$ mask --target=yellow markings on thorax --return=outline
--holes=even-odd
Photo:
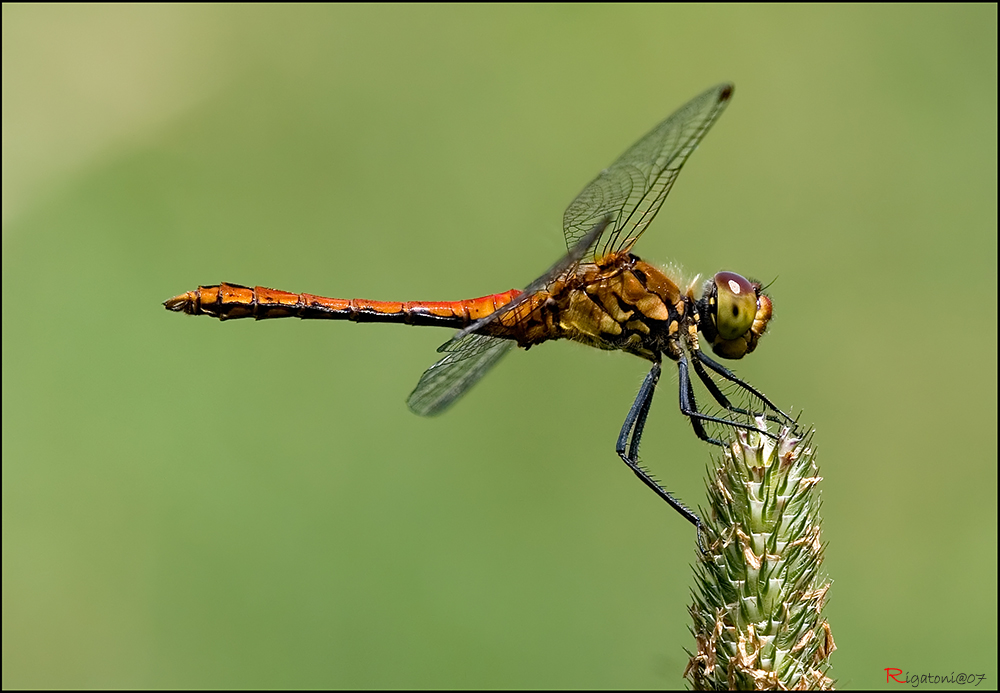
[[[601,268],[582,283],[582,291],[569,291],[569,304],[560,316],[560,324],[570,338],[594,344],[626,335],[627,343],[611,347],[610,342],[606,348],[620,348],[637,353],[646,353],[645,340],[655,328],[649,321],[668,323],[664,325],[671,335],[678,330],[677,320],[672,320],[671,305],[677,313],[683,313],[683,300],[678,289],[669,279],[653,268],[643,267],[638,275],[629,267]],[[647,278],[654,273],[653,283],[661,286],[665,293],[662,297],[647,287],[640,276]],[[682,304],[678,311],[676,303]]]
[[[656,358],[653,349],[659,349],[649,340],[659,334],[675,335],[680,329],[687,311],[686,300],[672,279],[658,269],[632,256],[619,256],[607,262],[600,261],[577,266],[571,273],[561,277],[498,320],[494,334],[501,335],[502,328],[516,330],[519,344],[526,347],[551,339],[566,338],[603,349],[620,349],[648,358]]]
[[[642,314],[653,320],[664,321],[670,319],[670,313],[662,299],[640,283],[632,271],[622,273],[622,283],[620,296],[628,303],[635,306]]]
[[[576,331],[591,337],[597,337],[603,334],[617,336],[622,333],[621,321],[617,319],[607,312],[608,308],[600,295],[593,296],[601,303],[600,307],[583,292],[573,292],[570,296],[569,309],[564,317],[563,325],[572,331]]]
[[[627,308],[634,308],[647,318],[664,322],[670,318],[670,311],[660,297],[648,290],[630,270],[625,270],[587,287],[587,293],[595,299],[607,312],[609,316],[619,323],[627,323],[636,311]],[[620,334],[620,329],[613,334]]]
[[[650,329],[647,323],[643,321],[639,320],[632,320],[627,322],[625,326],[630,330],[634,332],[640,332],[646,335],[650,334]]]

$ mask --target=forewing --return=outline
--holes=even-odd
[[[424,372],[407,401],[409,408],[415,413],[422,416],[432,416],[442,412],[477,382],[516,344],[512,341],[491,336],[472,334],[446,343],[438,350],[446,352],[445,356]]]
[[[721,84],[703,93],[672,114],[636,143],[586,187],[569,206],[564,214],[563,226],[567,247],[572,248],[605,216],[611,219],[610,227],[593,248],[591,258],[628,249],[642,233],[655,216],[672,186],[682,166],[726,106],[733,92],[733,84]]]

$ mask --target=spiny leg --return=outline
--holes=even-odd
[[[691,361],[691,365],[707,389],[719,405],[729,412],[751,418],[764,417],[769,421],[780,424],[784,423],[782,419],[773,414],[765,412],[754,412],[744,408],[733,405],[727,396],[722,391],[717,384],[706,371],[700,359],[696,358]],[[782,412],[778,412],[783,416],[785,416]]]
[[[657,361],[647,375],[631,408],[626,417],[616,444],[616,452],[639,479],[672,507],[683,517],[696,526],[698,532],[698,541],[700,547],[702,526],[700,518],[659,484],[639,463],[638,454],[639,444],[661,370],[661,365]]]
[[[769,421],[782,425],[797,427],[797,422],[778,408],[762,393],[721,364],[712,359],[699,349],[694,349],[695,359],[692,363],[696,372],[709,391],[720,405],[732,412],[751,417],[764,416]],[[704,369],[703,365],[708,367],[724,379],[732,383],[758,399],[769,409],[775,413],[757,412],[752,412],[743,408],[733,406],[721,391],[716,383]]]
[[[688,417],[697,436],[702,440],[718,446],[725,446],[724,442],[709,435],[706,431],[702,422],[709,422],[725,426],[757,432],[777,440],[776,435],[750,424],[704,414],[698,410],[689,374],[687,359],[683,353],[678,357],[679,395],[681,412]]]

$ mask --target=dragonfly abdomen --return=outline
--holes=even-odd
[[[343,299],[293,293],[262,287],[250,287],[224,283],[219,285],[203,286],[170,299],[163,304],[169,310],[195,315],[207,315],[221,320],[247,318],[262,319],[289,317],[314,319],[348,320],[358,322],[380,322],[461,328],[494,312],[522,293],[516,289],[472,299],[443,302],[387,302],[364,299]]]

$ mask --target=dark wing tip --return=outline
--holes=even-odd
[[[719,101],[722,102],[729,100],[731,98],[734,91],[734,84],[730,83],[726,83],[720,92],[719,97]]]

